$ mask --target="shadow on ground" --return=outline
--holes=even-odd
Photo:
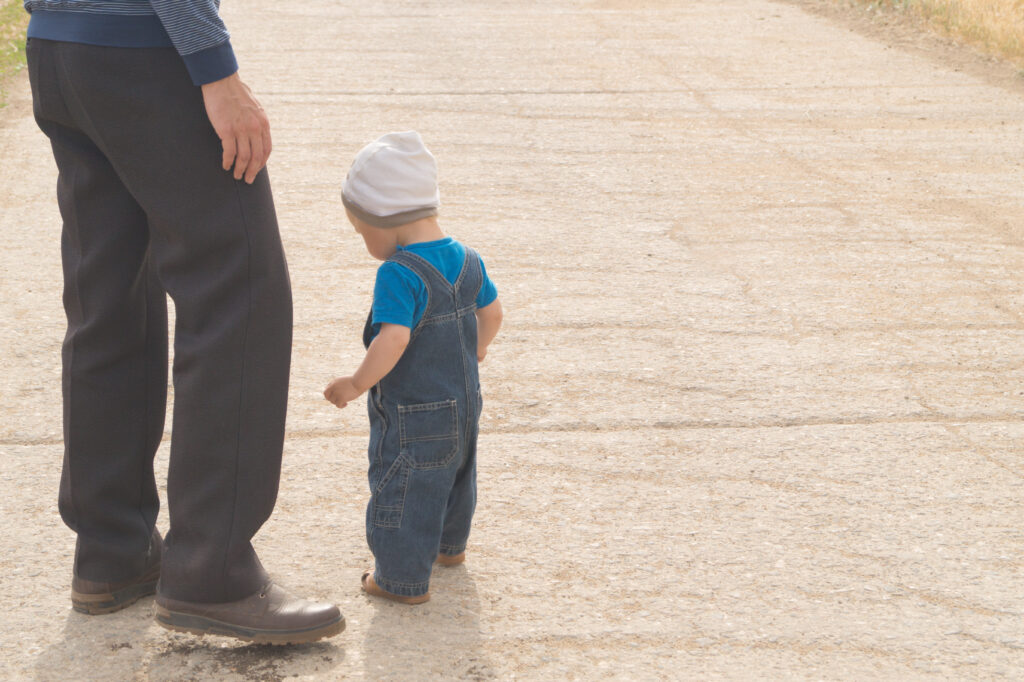
[[[36,675],[39,680],[215,680],[275,682],[297,675],[327,675],[345,660],[345,649],[334,641],[295,646],[242,645],[221,637],[202,638],[165,631],[152,621],[151,600],[146,602],[122,612],[97,618],[69,612],[63,631],[63,639],[45,648],[36,661]]]
[[[444,678],[476,681],[494,679],[497,674],[484,651],[480,623],[480,600],[475,582],[463,564],[453,568],[434,570],[431,587],[432,601],[418,607],[409,607],[374,598],[372,616],[366,631],[363,645],[364,657],[364,678],[374,680]]]

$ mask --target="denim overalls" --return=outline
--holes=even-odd
[[[476,298],[483,282],[479,256],[466,246],[466,259],[454,286],[426,259],[407,251],[398,251],[389,259],[413,270],[424,282],[429,298],[423,317],[411,332],[411,340],[397,364],[368,394],[368,410],[371,429],[368,456],[371,497],[367,510],[367,542],[376,559],[375,582],[383,589],[396,595],[415,596],[427,593],[432,566],[439,552],[453,556],[465,550],[476,501],[476,448],[481,401],[477,355]],[[363,342],[368,347],[373,331],[368,319]]]

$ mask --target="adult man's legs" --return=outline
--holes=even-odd
[[[180,58],[173,50],[104,48],[67,43],[50,43],[61,93],[72,118],[110,161],[119,178],[146,214],[151,237],[150,251],[162,284],[175,302],[177,318],[174,368],[175,408],[168,487],[171,526],[164,555],[160,590],[164,599],[184,609],[189,604],[231,603],[248,597],[261,598],[268,580],[251,546],[251,538],[270,514],[276,499],[283,442],[291,341],[290,286],[266,172],[251,186],[235,181],[220,166],[220,144],[207,119],[199,89],[191,84]],[[329,625],[339,632],[344,623],[335,607],[292,602],[300,616],[286,625],[292,629]],[[247,630],[277,627],[258,618]],[[292,599],[275,589],[270,595],[278,601]],[[183,627],[202,630],[192,619]]]
[[[65,79],[64,94],[69,110],[106,155],[131,194],[146,212],[151,238],[150,250],[161,282],[176,304],[174,379],[175,402],[168,484],[170,524],[163,561],[161,591],[171,598],[197,602],[229,602],[257,592],[267,580],[249,541],[273,509],[278,485],[287,396],[292,321],[290,287],[266,172],[251,186],[236,181],[219,167],[220,143],[207,120],[199,89],[191,84],[180,58],[172,49],[120,49],[57,42],[56,59]]]
[[[49,136],[59,170],[58,199],[63,218],[62,251],[65,284],[64,301],[68,324],[63,350],[63,380],[65,452],[60,491],[60,509],[63,519],[77,534],[74,571],[76,579],[109,586],[129,581],[145,573],[154,529],[159,503],[153,472],[153,458],[163,432],[167,379],[167,315],[165,294],[151,271],[148,256],[149,237],[145,214],[124,187],[106,158],[87,136],[75,129],[52,74],[54,63],[33,40],[29,54],[36,117],[42,130]],[[151,593],[156,579],[151,578],[146,589]]]

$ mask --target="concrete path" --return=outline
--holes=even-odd
[[[151,623],[150,599],[118,615],[87,619],[68,608],[72,537],[59,521],[55,502],[61,452],[59,346],[63,331],[54,166],[31,118],[25,78],[15,85],[12,105],[0,115],[0,371],[0,593],[5,597],[0,678],[78,680],[490,679],[989,679],[1024,674],[1024,95],[794,6],[766,0],[525,0],[513,3],[232,0],[223,5],[245,75],[270,113],[276,138],[271,167],[296,296],[294,364],[284,478],[277,513],[256,540],[269,570],[296,591],[341,603],[349,630],[327,644],[271,650],[168,634]],[[361,407],[338,412],[319,396],[327,380],[354,367],[375,265],[343,220],[337,190],[358,147],[385,131],[418,128],[440,160],[445,227],[483,252],[508,311],[505,329],[484,367],[485,399],[478,520],[466,566],[437,573],[430,604],[413,609],[370,601],[358,591],[358,576],[370,560],[363,536],[366,423]]]

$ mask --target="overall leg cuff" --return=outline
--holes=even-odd
[[[429,581],[411,583],[391,580],[381,574],[378,570],[374,572],[374,582],[382,589],[396,595],[414,597],[423,595],[427,593],[429,588]]]
[[[457,545],[453,545],[442,543],[439,548],[440,553],[442,554],[454,556],[465,552],[466,548],[466,543],[462,543]]]

